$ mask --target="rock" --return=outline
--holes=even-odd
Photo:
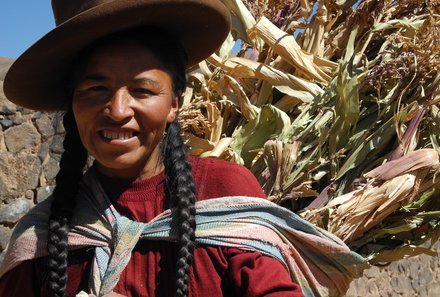
[[[4,137],[6,145],[8,151],[14,154],[21,152],[32,153],[37,153],[41,142],[41,137],[36,128],[32,124],[28,123],[21,124],[23,125],[10,128],[4,132]]]
[[[420,297],[431,297],[428,294],[428,289],[426,285],[422,285],[424,286],[420,286],[415,290],[418,292]]]
[[[33,200],[34,196],[34,192],[31,190],[27,190],[25,193],[25,198],[31,200]]]
[[[440,281],[435,281],[437,282],[434,282],[427,287],[427,290],[428,296],[432,296],[432,297],[436,296],[440,296]]]
[[[411,261],[409,268],[410,276],[413,279],[418,279],[419,269],[419,265],[417,261]]]
[[[48,162],[43,166],[43,170],[45,177],[46,181],[48,184],[52,184],[59,170],[59,165],[58,161],[52,158],[49,158]]]
[[[364,271],[364,276],[366,276],[368,278],[373,278],[380,274],[380,270],[377,266],[373,266],[369,269]]]
[[[31,109],[21,107],[16,109],[24,114],[22,115],[31,115],[36,111]]]
[[[367,283],[367,295],[373,297],[381,297],[377,284],[376,285],[377,280],[373,279],[369,279]]]
[[[397,264],[399,274],[408,276],[409,274],[409,269],[410,261],[398,261],[398,266]]]
[[[398,262],[396,261],[393,262],[392,261],[388,267],[388,271],[393,271],[397,272],[398,270]]]
[[[33,204],[32,202],[26,199],[17,199],[11,203],[0,207],[0,222],[10,224],[15,223],[25,214],[32,208]]]
[[[32,119],[36,119],[34,120],[41,118],[42,114],[42,112],[38,111],[37,111],[32,115]]]
[[[38,153],[38,156],[41,162],[43,163],[46,159],[47,158],[49,158],[49,153],[50,143],[46,142],[43,142],[40,147],[40,149]]]
[[[52,144],[50,146],[50,152],[52,153],[52,157],[54,155],[58,155],[58,157],[61,155],[64,150],[63,145],[64,136],[59,135],[55,135],[53,138]]]
[[[0,57],[0,81],[4,80],[6,74],[10,67],[14,61],[14,59],[4,57]]]
[[[43,201],[48,197],[49,197],[52,192],[54,187],[52,186],[45,186],[43,187],[39,187],[37,190],[37,203],[39,203]]]
[[[423,267],[429,267],[432,260],[433,259],[432,256],[427,255],[425,254],[421,254],[419,257],[420,263],[422,268]]]
[[[7,115],[13,115],[17,111],[16,107],[17,106],[8,100],[7,99],[3,91],[3,83],[4,82],[0,81],[0,114]]]
[[[52,123],[47,113],[43,113],[40,118],[38,118],[35,122],[37,129],[40,133],[42,137],[43,142],[44,141],[53,136],[55,131],[54,130]]]
[[[16,126],[23,124],[25,120],[21,113],[17,112],[14,116],[12,120],[14,125],[18,125]]]
[[[8,243],[12,233],[12,229],[10,229],[6,227],[0,225],[0,251],[3,251]]]
[[[392,277],[391,282],[391,288],[397,293],[406,293],[412,291],[411,282],[411,280],[403,275],[399,275],[399,276]]]
[[[420,269],[419,276],[419,284],[422,285],[426,285],[430,284],[433,279],[433,274],[431,270],[427,267],[423,267]]]
[[[13,123],[11,120],[7,119],[4,119],[0,120],[0,125],[5,129],[12,127]]]
[[[12,233],[12,230],[9,228],[5,227],[1,225],[0,226],[0,251],[3,251],[6,247],[8,243]]]
[[[365,296],[367,293],[367,280],[364,278],[359,278],[356,283],[356,287],[357,295],[360,296]]]
[[[64,113],[60,112],[56,112],[58,113],[53,113],[51,117],[54,125],[56,135],[57,134],[64,135],[65,132],[63,124],[63,117]]]
[[[411,285],[413,289],[413,290],[418,291],[419,291],[420,286],[419,283],[419,277],[415,277],[411,279]]]
[[[347,297],[356,297],[358,296],[356,290],[356,285],[354,285],[354,282],[352,282],[348,290],[345,295]]]
[[[36,155],[28,155],[24,153],[17,154],[15,156],[7,152],[0,152],[0,192],[1,194],[0,199],[4,201],[8,201],[16,198],[25,196],[26,191],[34,189],[38,186],[39,177],[41,173],[41,163],[39,159]]]
[[[6,146],[4,142],[4,136],[3,131],[4,130],[0,129],[0,151],[6,151]]]
[[[375,279],[381,280],[377,282],[378,288],[380,292],[387,292],[391,291],[390,282],[390,277],[385,269],[383,269],[380,274],[375,277]]]
[[[398,281],[397,277],[392,277],[390,281],[390,287],[392,288],[396,288],[398,285]]]

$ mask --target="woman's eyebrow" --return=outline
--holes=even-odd
[[[99,74],[95,74],[91,73],[93,74],[88,74],[81,78],[80,81],[89,81],[87,80],[96,81],[106,81],[110,80],[109,78],[103,75]]]
[[[133,82],[138,83],[150,85],[157,86],[161,86],[161,83],[155,80],[145,77],[141,77],[139,78],[135,78],[134,77]]]

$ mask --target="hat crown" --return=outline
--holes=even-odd
[[[85,47],[95,41],[111,34],[132,28],[163,27],[176,33],[187,54],[187,67],[192,66],[206,58],[220,46],[229,32],[231,23],[231,17],[228,10],[221,0],[51,0],[56,26],[22,54],[10,67],[4,79],[3,89],[8,99],[17,104],[31,109],[42,110],[64,110],[69,108],[70,100],[66,94],[65,88],[74,57]]]
[[[51,5],[52,3],[52,8],[55,20],[57,26],[61,24],[75,16],[89,9],[108,2],[112,2],[115,0],[52,0]]]

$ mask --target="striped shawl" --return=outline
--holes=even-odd
[[[351,251],[340,239],[328,232],[314,226],[295,214],[275,204],[260,198],[244,197],[224,197],[196,202],[196,244],[200,246],[207,245],[231,247],[254,251],[276,258],[283,263],[289,271],[293,280],[300,285],[305,296],[343,296],[352,279],[361,276],[362,271],[369,266],[362,257]],[[69,250],[95,246],[95,253],[89,285],[90,294],[102,296],[111,291],[117,283],[120,275],[130,259],[131,253],[138,240],[155,240],[176,241],[176,233],[173,227],[173,210],[167,210],[148,223],[135,222],[119,214],[111,204],[98,181],[92,168],[82,180],[71,224],[71,230],[68,236]],[[0,268],[0,277],[24,261],[47,255],[46,247],[47,239],[47,224],[52,196],[33,208],[16,226],[7,249],[4,260]]]

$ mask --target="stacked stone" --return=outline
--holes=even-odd
[[[397,261],[392,263],[388,266],[382,268],[374,267],[365,271],[363,277],[353,281],[346,296],[349,297],[362,297],[366,296],[375,297],[440,297],[440,240],[432,248],[437,251],[437,256],[433,257],[425,254],[413,258]]]
[[[61,113],[45,113],[32,111],[15,105],[6,99],[3,90],[3,82],[0,80],[0,251],[3,251],[10,237],[11,229],[16,223],[18,219],[31,209],[34,205],[48,197],[54,185],[54,179],[58,171],[58,165],[62,150],[63,130]]]

